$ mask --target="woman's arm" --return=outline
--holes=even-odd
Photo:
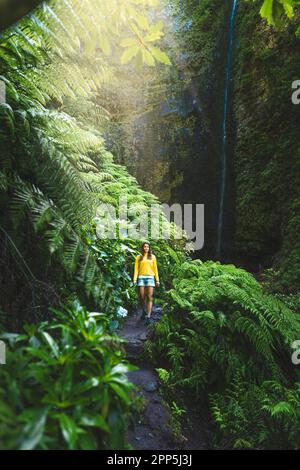
[[[159,282],[159,277],[157,263],[156,257],[155,256],[153,264],[155,275],[155,279],[158,284]]]
[[[137,281],[139,266],[139,260],[138,255],[135,259],[134,271],[133,282],[136,282]]]

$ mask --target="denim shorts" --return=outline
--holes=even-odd
[[[150,275],[140,275],[142,276],[138,276],[137,281],[137,286],[151,287],[155,287],[155,283],[154,276]]]

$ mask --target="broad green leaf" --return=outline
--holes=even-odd
[[[149,23],[147,18],[141,15],[137,15],[137,13],[134,18],[140,28],[145,30],[149,29]]]
[[[154,32],[152,33],[148,35],[147,35],[143,38],[145,42],[153,42],[159,40],[161,38],[163,34],[160,32]]]
[[[134,37],[130,37],[123,39],[120,43],[120,45],[123,47],[129,47],[135,45],[137,45],[137,39]]]
[[[263,18],[266,18],[269,23],[274,25],[275,23],[273,15],[273,6],[274,0],[264,0],[264,2],[260,10],[260,13]]]
[[[43,436],[48,411],[47,407],[37,411],[34,415],[30,417],[30,423],[27,424],[24,429],[24,434],[25,435],[21,436],[19,450],[32,450],[38,445],[41,440]]]
[[[149,50],[150,50],[152,54],[158,61],[167,65],[171,65],[170,59],[169,58],[166,53],[160,50],[159,48],[151,46],[151,48],[149,45]]]
[[[127,63],[136,55],[139,50],[139,46],[135,45],[124,51],[121,57],[121,64],[125,64]]]
[[[65,440],[69,445],[71,449],[74,449],[75,447],[76,442],[77,438],[77,433],[79,429],[76,425],[75,421],[67,415],[63,413],[57,415],[58,420],[59,418],[60,425],[62,432],[62,434]]]
[[[129,405],[131,400],[128,394],[121,386],[116,383],[112,382],[111,381],[110,386],[116,393],[125,403]]]
[[[292,18],[294,15],[294,2],[291,0],[281,0],[281,2],[283,5],[284,10],[286,14],[289,18]]]
[[[155,61],[152,55],[145,49],[143,49],[143,58],[145,63],[150,66],[155,66]]]
[[[108,433],[110,432],[110,429],[104,418],[100,415],[93,417],[95,416],[83,415],[80,420],[80,424],[83,426],[97,427],[101,428],[104,431]]]
[[[59,354],[59,348],[57,344],[53,338],[52,338],[50,334],[43,330],[42,335],[45,339],[47,343],[50,347],[55,357],[58,358]]]

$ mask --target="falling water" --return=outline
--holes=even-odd
[[[221,254],[224,217],[224,205],[227,171],[227,143],[228,137],[227,133],[228,121],[228,106],[230,87],[232,75],[233,48],[234,42],[234,34],[236,13],[238,0],[232,0],[232,4],[230,18],[230,23],[228,33],[228,37],[227,56],[225,73],[223,118],[222,125],[222,139],[221,162],[221,183],[219,207],[217,234],[217,242],[216,257],[220,258]]]

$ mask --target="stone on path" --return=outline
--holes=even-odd
[[[144,449],[155,450],[166,450],[171,449],[175,450],[179,448],[175,441],[168,423],[170,417],[166,406],[158,390],[158,378],[156,372],[144,363],[143,355],[144,344],[147,339],[148,329],[141,317],[142,312],[139,310],[126,317],[123,327],[120,332],[120,336],[128,342],[125,345],[127,356],[131,363],[138,365],[139,369],[128,373],[128,377],[138,388],[145,401],[145,407],[143,411],[143,416],[136,421],[128,430],[128,440],[135,449],[140,450]],[[154,304],[152,313],[153,319],[159,320],[162,314],[162,309]]]
[[[144,350],[144,344],[152,327],[147,327],[141,317],[142,312],[139,308],[139,310],[128,315],[125,320],[122,328],[119,332],[120,336],[128,342],[125,345],[128,360],[140,368],[137,370],[128,372],[128,377],[137,387],[137,397],[143,397],[146,406],[142,412],[142,416],[137,417],[135,422],[129,427],[127,435],[128,440],[134,449],[139,450],[147,449],[150,450],[170,450],[207,448],[205,443],[206,439],[202,435],[204,430],[198,422],[193,423],[193,429],[186,429],[189,439],[182,435],[180,440],[176,440],[169,425],[170,416],[168,407],[159,392],[159,384],[157,374],[152,365],[148,364],[143,354]],[[163,313],[162,308],[157,305],[153,305],[152,315],[154,321],[159,321]],[[204,444],[199,444],[202,440]]]

